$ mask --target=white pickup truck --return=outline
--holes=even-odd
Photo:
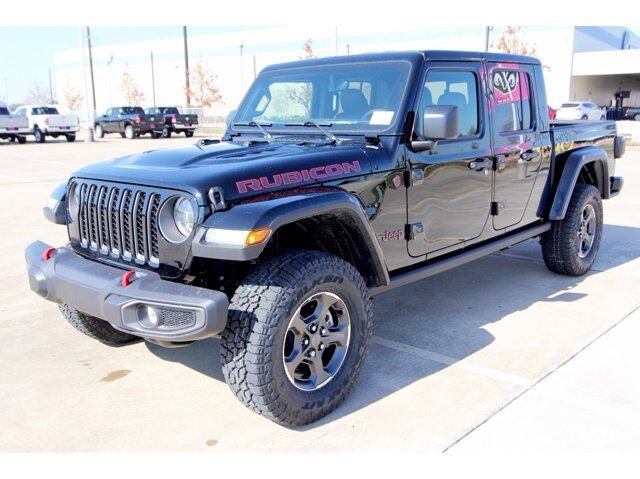
[[[23,116],[27,118],[29,127],[29,134],[33,134],[36,142],[41,143],[45,141],[46,136],[51,136],[55,138],[64,135],[69,143],[75,141],[76,135],[80,128],[79,119],[76,115],[71,114],[61,115],[55,107],[47,106],[29,105],[25,105],[15,109],[14,115]]]
[[[12,115],[6,107],[0,107],[0,139],[7,140],[12,142],[17,140],[21,144],[26,142],[26,135],[30,132],[27,118],[16,115]]]

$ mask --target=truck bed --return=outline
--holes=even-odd
[[[601,147],[606,151],[608,156],[613,160],[613,150],[616,133],[616,125],[615,121],[580,121],[558,120],[550,120],[550,129],[552,141],[554,148],[554,154],[561,154],[567,151],[586,146],[597,146]]]

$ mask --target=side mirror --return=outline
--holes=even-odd
[[[227,115],[226,120],[226,125],[228,129],[232,124],[234,121],[237,111],[238,110],[231,110]]]
[[[422,133],[424,141],[412,141],[411,146],[414,151],[423,151],[433,149],[439,140],[445,140],[458,138],[459,132],[459,118],[458,107],[450,105],[434,105],[432,106],[426,106],[423,112]]]

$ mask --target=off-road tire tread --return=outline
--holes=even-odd
[[[136,336],[131,335],[114,329],[108,322],[85,314],[66,304],[59,304],[59,308],[63,315],[74,328],[82,333],[107,345],[119,345],[128,343],[141,339]]]
[[[286,253],[262,264],[249,274],[236,290],[230,304],[227,327],[222,335],[221,352],[222,371],[228,386],[240,401],[251,410],[277,423],[289,426],[301,426],[312,422],[328,414],[342,402],[356,383],[364,362],[372,334],[372,301],[363,278],[354,266],[338,257],[320,252],[302,250]],[[281,326],[277,320],[287,315],[293,297],[296,293],[298,280],[320,270],[326,270],[334,274],[353,280],[357,285],[368,318],[361,347],[364,351],[339,392],[320,406],[304,410],[294,410],[282,402],[274,388],[273,364],[264,362],[264,358],[269,358],[268,350],[273,347],[277,331]]]
[[[594,185],[580,183],[575,186],[564,220],[552,222],[551,229],[543,235],[541,243],[544,262],[548,269],[558,274],[573,276],[580,276],[586,273],[590,268],[597,255],[602,236],[601,232],[603,215],[602,203],[599,190]],[[599,231],[595,239],[595,243],[592,247],[592,255],[590,252],[590,261],[586,262],[578,257],[575,247],[575,225],[584,207],[591,199],[595,199],[595,207]]]

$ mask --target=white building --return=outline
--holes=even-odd
[[[331,26],[312,29],[291,27],[264,28],[188,37],[190,68],[203,59],[216,75],[223,102],[207,112],[208,116],[223,116],[237,105],[256,74],[268,64],[298,59],[302,55],[304,41],[311,39],[315,56],[396,50],[423,50],[434,49],[483,51],[485,46],[485,27],[446,27],[404,31],[366,27],[337,27]],[[624,27],[530,27],[523,29],[523,36],[537,49],[537,55],[548,68],[545,72],[549,103],[554,107],[568,100],[590,100],[600,105],[608,105],[615,92],[630,92],[625,104],[640,104],[640,39]],[[97,109],[100,113],[111,105],[126,104],[120,86],[123,70],[127,64],[145,96],[144,107],[154,104],[180,106],[185,104],[184,44],[177,28],[177,36],[165,40],[93,47],[93,59]],[[69,85],[84,93],[80,50],[58,52],[54,57],[56,90],[62,104],[64,88]],[[496,27],[491,33],[491,43],[495,42],[504,29]],[[152,82],[151,52],[154,58],[153,67],[155,82]]]

